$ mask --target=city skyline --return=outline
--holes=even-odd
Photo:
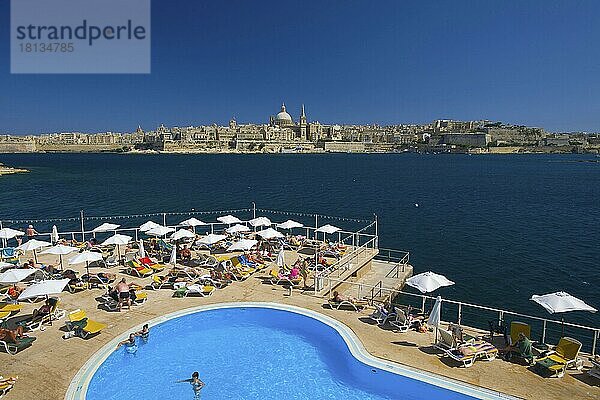
[[[313,120],[329,123],[365,125],[424,124],[438,119],[503,121],[514,124],[543,127],[551,132],[600,131],[600,104],[596,92],[600,86],[599,59],[588,38],[600,33],[594,18],[600,8],[595,2],[568,3],[537,1],[482,4],[467,2],[417,4],[384,2],[374,7],[365,2],[314,4],[299,1],[250,3],[235,0],[226,4],[171,2],[167,4],[152,2],[152,73],[148,75],[10,75],[8,58],[0,66],[0,131],[12,134],[34,134],[67,131],[90,132],[127,132],[137,127],[176,126],[216,123],[225,125],[232,116],[241,122],[264,123],[265,111],[285,101],[295,119],[303,102]],[[1,2],[0,9],[4,24],[0,24],[0,53],[9,54],[9,2]]]

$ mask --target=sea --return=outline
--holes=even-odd
[[[380,247],[407,250],[416,273],[430,270],[444,275],[456,283],[435,293],[447,298],[582,324],[600,328],[600,313],[575,312],[553,317],[530,299],[531,295],[565,291],[600,309],[600,158],[590,155],[546,155],[354,154],[214,154],[190,155],[168,154],[6,154],[0,156],[0,163],[28,169],[30,173],[1,176],[2,200],[0,204],[0,221],[62,217],[78,218],[82,209],[87,217],[151,213],[249,209],[254,202],[259,209],[282,210],[368,220],[377,215]],[[357,221],[322,218],[318,221],[349,229],[357,227]],[[300,215],[264,214],[276,222],[309,217]],[[78,221],[55,222],[61,231],[78,229]],[[216,214],[193,214],[206,222],[215,221]],[[49,223],[36,223],[37,230],[49,230]],[[169,216],[169,224],[187,217]],[[114,222],[130,226],[134,221],[119,220]],[[481,312],[462,309],[464,315]],[[87,229],[96,223],[89,220]]]

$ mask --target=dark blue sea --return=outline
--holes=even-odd
[[[211,210],[249,208],[254,201],[259,208],[367,218],[377,214],[379,221],[380,246],[409,250],[416,273],[432,269],[455,281],[456,285],[438,291],[444,297],[548,317],[547,312],[529,300],[531,295],[564,290],[600,309],[600,199],[600,158],[582,155],[507,155],[491,156],[398,154],[240,155],[130,155],[108,154],[25,154],[0,156],[0,161],[8,165],[27,168],[31,173],[0,177],[2,187],[1,220],[53,217],[78,217],[81,209],[90,216],[168,211]],[[577,312],[564,315],[565,320],[599,327],[600,315]],[[77,229],[78,223],[66,221],[58,230]],[[353,228],[352,221],[326,221],[342,227]],[[278,223],[290,216],[266,215]],[[197,217],[214,222],[215,215]],[[174,223],[186,218],[170,217],[169,222]]]

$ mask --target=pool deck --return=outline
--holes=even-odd
[[[585,372],[571,370],[562,378],[542,378],[521,365],[511,363],[498,359],[490,362],[478,361],[470,368],[459,367],[450,360],[440,358],[438,353],[432,348],[433,333],[420,333],[413,331],[399,333],[370,324],[366,318],[371,310],[360,312],[333,310],[324,305],[326,300],[296,290],[289,297],[285,288],[264,283],[261,278],[266,274],[258,272],[245,281],[234,283],[208,297],[172,298],[173,291],[166,289],[155,291],[148,290],[149,299],[144,305],[120,312],[109,312],[99,309],[97,298],[104,292],[100,288],[72,294],[63,291],[61,297],[61,308],[69,311],[79,308],[86,310],[90,318],[108,324],[107,328],[98,335],[85,340],[80,338],[62,339],[64,320],[58,321],[42,332],[37,331],[32,334],[37,337],[33,346],[13,356],[0,352],[0,374],[5,376],[19,375],[19,381],[5,399],[63,399],[70,382],[89,357],[116,336],[128,331],[146,321],[162,315],[191,307],[219,303],[255,301],[280,303],[305,308],[333,317],[348,326],[360,339],[366,350],[374,356],[518,397],[529,399],[600,399],[599,381],[588,376]],[[29,313],[38,304],[25,304],[23,309],[14,319]],[[150,278],[141,279],[128,277],[128,282],[132,281],[145,285],[149,284]]]

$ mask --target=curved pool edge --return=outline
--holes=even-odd
[[[145,322],[151,327],[175,318],[199,312],[230,308],[266,308],[291,312],[313,318],[335,329],[345,342],[354,358],[366,365],[400,375],[469,396],[485,400],[512,399],[519,399],[513,396],[453,379],[373,356],[365,349],[357,335],[347,326],[338,320],[320,313],[300,307],[269,302],[231,302],[225,303],[197,306],[181,310],[151,319],[132,328],[115,337],[91,356],[77,372],[69,385],[64,400],[85,400],[88,387],[91,380],[98,368],[114,351],[118,343],[126,339],[132,330],[139,330]]]

